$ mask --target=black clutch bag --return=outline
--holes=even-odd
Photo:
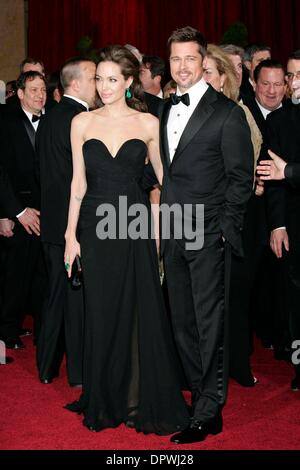
[[[76,256],[72,266],[71,279],[71,283],[72,287],[77,288],[81,287],[82,283],[82,270],[81,259],[77,254]]]

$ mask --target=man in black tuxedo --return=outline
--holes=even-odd
[[[35,71],[30,71],[20,75],[17,81],[18,95],[20,106],[14,113],[3,113],[1,162],[7,175],[6,190],[3,203],[5,208],[6,225],[10,224],[12,235],[7,238],[1,238],[0,254],[1,258],[1,298],[0,329],[7,348],[24,348],[19,336],[23,319],[27,309],[31,311],[36,319],[40,312],[43,300],[43,263],[39,233],[39,218],[40,194],[36,174],[35,135],[46,99],[46,85],[44,76]]]
[[[300,206],[300,186],[289,184],[286,180],[270,182],[266,186],[267,210],[271,233],[270,244],[272,250],[278,258],[283,258],[286,270],[288,313],[288,320],[291,343],[300,339],[300,316],[299,312],[300,294],[300,220],[299,216]],[[283,155],[289,166],[298,166],[300,162],[300,105],[291,104],[275,111],[268,116],[266,123],[266,148],[278,155]],[[300,51],[296,51],[289,58],[287,66],[287,75],[290,87],[297,74],[300,76]],[[295,376],[291,383],[292,390],[296,391],[300,390],[300,366],[295,363]]]
[[[68,280],[64,265],[64,251],[65,241],[64,237],[67,224],[71,181],[72,177],[72,154],[70,138],[71,122],[74,116],[94,106],[96,92],[95,81],[96,66],[94,62],[78,57],[67,61],[61,70],[61,82],[64,89],[64,95],[58,105],[53,108],[43,120],[38,132],[36,145],[39,159],[41,191],[41,236],[48,274],[48,298],[43,312],[41,330],[37,347],[37,361],[41,383],[51,383],[54,377],[58,375],[64,352],[66,349],[68,378],[70,385],[82,384],[82,346],[83,324],[83,304],[82,289],[77,290],[73,288]]]
[[[175,230],[171,232],[171,239],[164,240],[164,229],[162,217],[162,251],[164,255],[166,275],[175,338],[187,379],[192,392],[192,418],[189,428],[171,437],[171,441],[178,444],[189,443],[204,440],[208,434],[216,434],[222,431],[222,420],[221,409],[226,399],[228,368],[227,362],[228,350],[226,343],[227,325],[224,291],[228,292],[228,273],[231,249],[238,255],[242,255],[241,233],[244,210],[252,189],[253,173],[253,148],[251,143],[249,127],[242,109],[210,86],[202,79],[202,60],[206,52],[206,42],[201,33],[189,26],[174,32],[169,39],[171,76],[177,83],[177,93],[165,105],[161,120],[161,151],[164,168],[164,175],[161,202],[168,207],[177,203],[184,211],[186,203],[192,206],[192,216],[187,214],[187,221],[195,227],[199,225],[196,205],[204,205],[204,244],[199,246],[201,227],[196,231],[196,242],[188,244],[185,238],[175,239]]]
[[[246,259],[249,260],[249,282],[247,283],[248,295],[252,297],[252,321],[257,335],[261,340],[264,346],[274,348],[274,357],[279,358],[285,356],[286,334],[284,326],[285,320],[284,295],[279,294],[277,298],[270,296],[270,286],[282,284],[283,270],[282,263],[274,258],[269,246],[269,236],[266,218],[266,203],[264,195],[259,197],[253,194],[248,203],[246,224],[245,241],[249,255]],[[265,137],[266,119],[269,114],[282,106],[286,106],[289,100],[285,99],[286,90],[285,73],[283,65],[275,59],[267,59],[259,62],[253,72],[255,94],[252,98],[244,99],[244,104],[248,106],[260,130],[264,141]],[[267,284],[269,288],[265,289]]]

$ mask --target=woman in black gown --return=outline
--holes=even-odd
[[[84,425],[91,430],[97,431],[123,423],[145,433],[169,434],[186,427],[189,421],[186,405],[180,391],[176,363],[169,323],[165,313],[159,279],[155,241],[150,236],[139,238],[124,235],[124,219],[127,209],[123,206],[133,209],[133,204],[142,204],[150,212],[148,200],[140,185],[147,159],[151,161],[158,180],[162,182],[162,166],[159,154],[158,133],[158,120],[150,114],[140,112],[144,105],[138,98],[140,91],[138,79],[139,65],[135,57],[126,49],[120,46],[111,46],[103,50],[96,74],[97,89],[104,106],[92,112],[82,113],[73,119],[71,134],[73,157],[73,175],[66,240],[65,261],[69,276],[75,255],[81,255],[83,268],[86,311],[83,392],[79,400],[66,406],[69,410],[84,414]],[[133,221],[133,216],[127,218],[126,230]],[[146,229],[147,223],[145,218],[141,228]],[[77,228],[80,244],[76,239]],[[109,223],[106,215],[111,214]]]

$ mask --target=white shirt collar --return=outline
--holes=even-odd
[[[180,91],[178,87],[177,88],[177,94],[180,96],[186,93],[189,93],[190,103],[198,102],[202,97],[207,90],[209,86],[208,85],[202,77],[201,79],[190,88],[187,90],[183,92]]]
[[[22,107],[23,112],[25,113],[29,120],[35,131],[37,131],[39,124],[39,123],[41,121],[37,120],[34,122],[32,122],[32,118],[33,114],[27,111]],[[43,108],[42,107],[41,114],[45,114],[45,109]]]
[[[25,113],[30,121],[32,121],[32,119],[33,113],[27,111],[22,107],[23,112]],[[43,107],[40,114],[38,114],[36,115],[45,114],[45,110]]]
[[[63,96],[74,100],[79,103],[83,105],[87,110],[88,112],[89,108],[88,104],[84,101],[76,97],[66,94],[63,95]]]
[[[163,92],[161,89],[160,91],[156,96],[162,99],[163,99]]]
[[[264,119],[268,118],[267,117],[272,111],[269,110],[264,107],[259,103],[257,99],[255,99],[258,106],[260,110],[263,115]],[[281,108],[282,107],[282,103],[280,103],[280,104],[277,109]]]

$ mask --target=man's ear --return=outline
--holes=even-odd
[[[18,89],[17,92],[18,97],[21,101],[24,97],[24,91],[22,89]]]
[[[161,78],[163,78],[159,75],[156,75],[154,78],[155,83],[158,85],[162,84],[161,83]]]
[[[245,63],[244,64],[245,66],[248,70],[249,72],[251,69],[251,61],[247,60],[243,62]]]
[[[71,81],[70,88],[76,92],[78,92],[80,88],[80,85],[79,80],[75,79]]]

